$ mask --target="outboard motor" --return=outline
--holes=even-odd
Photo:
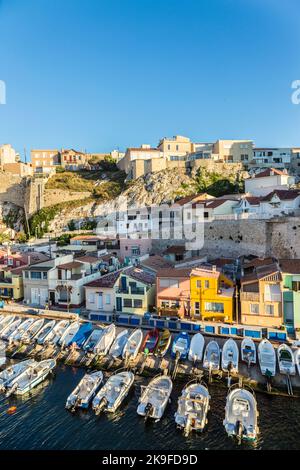
[[[151,403],[147,403],[147,405],[145,407],[145,421],[150,417],[153,410],[153,405]]]
[[[236,430],[235,428],[236,435],[240,446],[242,440],[243,432],[243,426],[242,422],[238,420],[236,423]]]
[[[228,384],[228,389],[230,386],[231,382],[231,378],[230,374],[233,367],[233,365],[231,361],[228,364],[228,369],[227,367],[228,373],[228,380],[227,378]]]
[[[99,415],[105,408],[108,402],[106,397],[104,395],[100,401],[95,413],[97,414],[95,415]]]

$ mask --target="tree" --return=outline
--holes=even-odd
[[[18,243],[25,243],[27,241],[27,237],[25,233],[26,232],[21,231],[16,234],[15,239]]]

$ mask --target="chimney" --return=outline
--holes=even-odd
[[[212,266],[212,271],[215,272],[216,272],[217,268],[217,266],[215,265]]]

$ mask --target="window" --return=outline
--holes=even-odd
[[[143,307],[143,303],[142,300],[138,299],[134,299],[134,308],[141,308]]]
[[[209,281],[207,280],[205,280],[205,288],[208,289],[209,287]]]
[[[300,281],[292,281],[292,290],[295,291],[300,291]]]
[[[42,274],[43,273],[39,272],[32,271],[31,274],[31,279],[42,279]]]
[[[223,303],[211,302],[205,302],[205,311],[210,312],[224,313],[224,305]]]
[[[168,308],[169,306],[169,301],[167,300],[162,300],[161,303],[161,307],[164,308]]]
[[[178,280],[174,279],[160,279],[159,283],[160,287],[171,287],[178,288],[179,286],[179,284]]]
[[[176,146],[176,151],[180,150],[179,149],[179,146],[177,144]]]
[[[255,314],[259,314],[259,304],[250,304],[250,313]]]
[[[124,307],[130,307],[131,309],[132,305],[132,299],[124,299],[123,303],[124,302],[123,306],[124,304]]]
[[[197,280],[196,283],[196,287],[197,289],[201,288],[201,280]]]
[[[29,277],[29,273],[30,272],[26,271],[24,273],[26,279],[30,278]]]
[[[200,314],[200,302],[195,302],[194,305],[194,314],[197,316],[201,315]]]
[[[47,280],[47,272],[43,272],[42,274],[43,278],[43,280]]]
[[[90,303],[95,303],[95,297],[94,293],[90,293],[88,299]]]
[[[274,315],[274,305],[265,305],[265,313],[268,315]]]
[[[12,266],[13,264],[13,259],[12,258],[8,258],[7,262],[8,266]]]
[[[108,306],[111,302],[111,298],[110,294],[106,294],[105,298],[105,302]]]

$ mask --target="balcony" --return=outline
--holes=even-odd
[[[264,297],[264,302],[281,302],[282,296],[281,298],[281,294],[265,294]]]
[[[141,295],[145,295],[145,289],[143,288],[137,288],[139,287],[132,288],[134,287],[130,288],[129,287],[125,288],[119,287],[120,288],[116,288],[116,293],[121,294]]]
[[[240,300],[242,301],[246,301],[259,302],[260,300],[260,298],[259,293],[251,292],[241,292],[240,296]]]

